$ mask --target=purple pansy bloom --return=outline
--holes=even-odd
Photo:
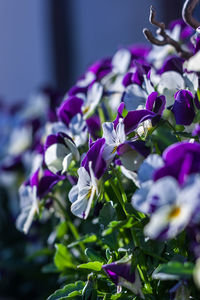
[[[137,128],[139,124],[149,119],[151,120],[152,118],[156,116],[157,115],[153,112],[149,110],[145,110],[145,109],[143,110],[129,111],[125,118],[124,117],[125,133],[127,134],[131,133],[133,131]]]
[[[81,113],[82,113],[81,108],[83,104],[83,100],[75,96],[71,97],[70,97],[62,103],[57,112],[58,116],[58,117],[61,121],[67,125],[69,125],[70,121],[76,114]]]
[[[181,40],[184,40],[190,37],[194,32],[194,30],[189,26],[181,19],[179,19],[172,21],[169,25],[169,29],[172,31],[173,30],[175,26],[180,26],[181,30],[180,37]]]
[[[71,209],[72,213],[77,216],[84,219],[88,217],[94,198],[99,195],[98,187],[100,179],[104,173],[106,168],[106,163],[103,157],[103,153],[105,145],[105,138],[102,138],[93,143],[92,143],[91,147],[84,158],[82,162],[81,166],[78,170],[78,176],[79,174],[77,185],[73,186],[69,193],[69,199],[72,204]]]
[[[32,189],[35,185],[37,189],[37,197],[41,199],[42,198],[46,196],[58,182],[63,180],[67,177],[63,175],[57,175],[46,169],[44,170],[41,168],[39,168],[31,177],[27,186],[30,185],[31,188],[32,186]]]
[[[55,184],[56,184],[60,181],[65,179],[65,176],[59,176],[52,173],[48,170],[44,170],[40,168],[35,171],[28,182],[22,185],[19,190],[20,202],[20,207],[21,211],[16,221],[16,225],[19,230],[27,234],[30,228],[36,213],[39,214],[39,200],[49,193]]]
[[[193,96],[191,92],[187,90],[179,90],[175,95],[175,100],[174,104],[172,108],[172,113],[173,111],[176,121],[176,123],[182,125],[189,125],[193,122],[195,115],[195,111],[194,107]]]
[[[169,58],[168,56],[164,63],[162,67],[158,72],[160,74],[161,74],[168,71],[174,71],[180,73],[182,76],[183,72],[183,66],[184,60],[182,58],[175,56],[170,56]]]
[[[187,177],[187,176],[191,174],[200,172],[200,144],[196,142],[192,143],[186,142],[179,142],[181,143],[177,143],[170,146],[165,150],[163,154],[164,166],[161,168],[155,171],[154,175],[154,179],[155,181],[165,176],[171,176],[175,178],[176,178],[179,183],[179,184],[183,184]]]
[[[159,97],[157,92],[152,92],[148,97],[146,103],[146,109],[155,113],[161,116],[164,110],[166,105],[166,101],[165,96],[162,95],[160,96]]]
[[[154,188],[154,193],[157,197],[159,203],[161,196],[165,200],[160,207],[156,206],[156,211],[151,215],[150,222],[146,225],[144,229],[144,233],[149,237],[153,239],[159,239],[164,240],[175,237],[191,223],[194,222],[195,218],[199,220],[199,207],[200,199],[199,188],[200,180],[199,176],[191,176],[182,188],[177,183],[177,181],[171,177],[165,177],[156,182],[157,186],[150,189],[148,196],[153,195],[153,190]],[[170,182],[174,182],[174,185],[169,185]]]
[[[99,81],[100,80],[104,77],[111,72],[112,69],[111,58],[107,58],[100,60],[96,62],[92,65],[90,66],[88,70],[96,75],[96,79]]]
[[[148,156],[150,152],[150,148],[148,148],[145,144],[145,142],[140,140],[135,140],[137,141],[127,141],[123,143],[117,147],[117,153],[119,156],[123,166],[128,170],[133,172],[137,171],[142,162],[143,162],[144,158]]]
[[[98,138],[99,137],[99,133],[101,129],[101,123],[100,118],[96,115],[94,115],[92,116],[86,120],[86,122],[88,129],[89,134],[93,136],[94,138]]]
[[[103,158],[103,153],[105,145],[105,140],[104,138],[100,138],[102,139],[98,139],[94,144],[93,142],[92,146],[87,153],[82,162],[81,165],[83,167],[89,172],[89,162],[93,162],[91,166],[93,170],[94,174],[97,179],[100,179],[104,173],[106,168],[106,163],[104,159]]]
[[[113,281],[115,285],[124,287],[130,290],[135,294],[140,296],[144,300],[144,296],[141,289],[142,287],[139,275],[137,270],[136,269],[132,270],[131,263],[131,258],[128,258],[124,261],[118,261],[108,264],[102,266],[103,269],[111,280]]]

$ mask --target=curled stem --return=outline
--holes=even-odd
[[[171,38],[166,32],[165,28],[165,24],[162,22],[157,21],[155,17],[156,15],[156,10],[155,10],[152,5],[150,8],[150,15],[149,20],[151,24],[156,26],[157,28],[158,26],[157,34],[161,36],[163,39],[161,40],[154,36],[150,30],[146,28],[142,30],[147,40],[153,44],[159,46],[169,45],[173,46],[178,54],[182,57],[186,59],[190,58],[192,55],[193,54],[189,52],[184,50],[179,43],[179,42]]]
[[[183,20],[190,26],[194,29],[196,30],[200,25],[200,22],[194,18],[193,14],[194,10],[196,7],[199,1],[200,0],[186,0],[183,6],[182,13]]]

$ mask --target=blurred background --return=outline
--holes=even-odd
[[[26,99],[34,89],[45,84],[49,84],[54,87],[60,88],[66,91],[84,71],[89,64],[105,56],[111,55],[117,50],[119,46],[124,46],[136,43],[144,43],[146,42],[142,32],[143,27],[151,27],[148,21],[150,4],[153,4],[157,10],[157,17],[167,23],[171,20],[181,17],[182,0],[169,0],[165,1],[155,0],[73,0],[36,0],[32,1],[22,0],[18,1],[12,0],[0,0],[0,96],[3,100],[11,102]]]

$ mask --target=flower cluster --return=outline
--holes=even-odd
[[[157,21],[166,42],[161,45],[159,36],[155,38],[157,44],[152,47],[137,45],[119,49],[113,56],[95,62],[62,98],[55,94],[50,96],[48,91],[43,91],[42,95],[47,97],[46,101],[34,100],[21,111],[21,119],[12,132],[7,147],[9,154],[1,166],[3,173],[14,170],[15,164],[29,161],[26,171],[30,175],[19,189],[21,211],[16,220],[17,228],[25,233],[29,232],[33,221],[36,217],[42,220],[51,219],[53,211],[63,225],[63,219],[71,231],[71,237],[77,240],[70,244],[63,234],[54,259],[56,267],[63,272],[66,268],[74,268],[80,256],[83,262],[78,268],[94,270],[83,289],[80,282],[73,290],[79,295],[87,293],[94,297],[93,292],[101,299],[129,299],[131,292],[143,299],[150,294],[159,295],[164,298],[169,289],[174,300],[180,295],[185,299],[190,289],[193,297],[196,291],[190,280],[196,259],[200,258],[199,230],[200,220],[200,109],[199,74],[200,69],[199,46],[199,30],[194,31],[181,20],[172,23],[166,32]],[[154,282],[162,278],[180,281],[172,288],[170,281],[160,286]],[[90,253],[84,246],[94,241],[93,250],[101,252],[101,256]],[[198,287],[200,274],[198,260],[194,271],[195,281]],[[80,237],[86,229],[80,229],[86,225],[90,237]],[[60,252],[68,261],[57,262]],[[64,297],[69,294],[63,289],[58,292]],[[63,244],[74,250],[70,255]],[[112,296],[116,291],[111,282],[118,286],[117,294]],[[60,239],[54,236],[52,244]],[[125,291],[120,290],[119,286],[125,287]],[[73,254],[75,262],[71,263]],[[101,287],[104,281],[106,288]],[[86,255],[90,261],[86,263]],[[54,294],[48,299],[54,299]],[[152,24],[156,22],[152,17]]]

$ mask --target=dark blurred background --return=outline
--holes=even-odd
[[[143,27],[150,26],[148,22],[149,10],[150,5],[153,4],[157,10],[157,17],[167,23],[171,20],[181,17],[182,0],[91,0],[36,0],[32,1],[22,0],[18,1],[12,0],[0,0],[0,96],[7,101],[14,101],[26,99],[30,93],[36,88],[44,84],[49,84],[53,86],[67,90],[84,71],[86,67],[97,59],[113,54],[119,46],[146,42],[142,32]]]

